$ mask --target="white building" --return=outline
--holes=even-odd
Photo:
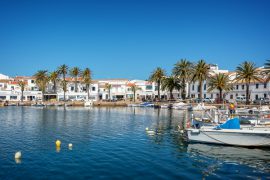
[[[223,95],[226,100],[231,100],[236,99],[237,96],[246,96],[246,83],[242,82],[237,82],[234,80],[236,76],[236,72],[229,72],[226,70],[218,70],[218,66],[216,70],[215,68],[213,72],[212,70],[212,75],[216,73],[224,73],[229,75],[230,79],[232,82],[233,89],[229,92],[223,92]],[[253,100],[264,97],[269,99],[270,92],[270,88],[269,84],[265,81],[259,82],[261,81],[252,81],[249,85],[249,93],[250,95],[249,99],[253,101]],[[211,91],[213,92],[208,92],[208,86],[207,81],[203,81],[203,98],[211,98],[215,99],[219,98],[219,91],[217,90]],[[199,98],[200,94],[199,85],[198,81],[190,84],[190,92],[191,98]]]
[[[0,74],[0,80],[5,79],[9,79],[9,76],[2,74]]]
[[[25,89],[23,93],[23,100],[26,101],[33,101],[40,100],[42,99],[42,95],[41,91],[38,91],[38,89],[35,83],[34,77],[18,76],[14,78],[2,79],[0,81],[0,100],[5,101],[20,101],[21,99],[22,94],[20,86],[18,84],[19,81],[24,81],[25,83]]]

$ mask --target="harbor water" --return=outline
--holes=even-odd
[[[53,107],[49,108],[37,107],[2,107],[0,111],[0,179],[181,179],[266,179],[270,178],[270,149],[248,148],[200,144],[190,144],[185,141],[182,134],[178,131],[178,126],[182,127],[185,121],[189,119],[191,115],[186,111],[161,109],[132,107],[104,108],[106,107],[93,108]],[[14,154],[20,150],[22,155],[21,159],[14,159]],[[56,149],[55,140],[61,140],[61,146]],[[69,147],[70,142],[73,146]]]

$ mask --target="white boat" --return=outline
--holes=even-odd
[[[190,108],[190,104],[189,106],[188,104],[181,102],[177,103],[174,103],[171,108],[173,109],[186,110]]]
[[[216,107],[214,106],[205,106],[204,103],[200,103],[196,106],[192,107],[192,110],[195,111],[203,111],[207,110],[216,109]]]
[[[258,147],[270,147],[270,128],[245,128],[241,129],[240,126],[238,117],[233,119],[229,120],[222,125],[213,127],[214,126],[204,127],[204,126],[199,129],[190,128],[186,130],[187,134],[188,141],[190,142],[194,142],[209,143],[227,145],[239,146]],[[238,124],[236,123],[238,118]]]
[[[85,107],[92,107],[93,105],[93,101],[91,100],[86,100],[84,104]]]
[[[32,104],[31,106],[38,107],[42,107],[46,106],[42,103],[34,103],[36,104]]]
[[[144,103],[140,103],[139,106],[142,107],[154,107],[154,104],[149,102],[142,102]]]
[[[140,107],[140,104],[128,104],[128,107]]]
[[[172,108],[172,104],[163,104],[159,107],[162,108],[167,109],[171,109]]]
[[[238,114],[249,114],[250,110],[251,109],[245,108],[236,108],[235,113]]]
[[[255,108],[255,107],[251,109],[252,111],[251,110],[252,114],[259,114],[259,113],[263,114],[270,113],[270,110],[268,106],[262,106],[258,108]]]

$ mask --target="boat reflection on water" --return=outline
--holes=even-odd
[[[270,173],[270,149],[268,148],[261,149],[249,148],[240,147],[226,146],[215,145],[195,143],[189,143],[187,149],[187,153],[191,155],[190,156],[199,158],[198,157],[210,159],[214,160],[212,164],[208,166],[207,171],[211,171],[208,173],[212,173],[217,169],[224,163],[229,164],[240,164],[255,168],[259,171],[266,173]]]

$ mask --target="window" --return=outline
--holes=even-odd
[[[267,88],[267,83],[264,83],[264,88]]]
[[[255,97],[256,101],[258,98],[258,94],[256,94]]]
[[[71,90],[72,91],[74,91],[74,87],[72,85]]]
[[[206,98],[206,94],[204,94],[204,98]]]
[[[14,86],[11,86],[11,90],[14,90]]]
[[[17,96],[10,96],[10,100],[17,100]]]
[[[239,89],[239,85],[236,85],[236,89],[238,90]]]
[[[6,96],[0,96],[1,101],[2,100],[5,100],[6,98]]]
[[[242,89],[244,90],[244,85],[242,85]]]
[[[256,89],[258,89],[259,88],[259,84],[256,84]]]
[[[233,99],[233,95],[230,95],[230,99]]]
[[[264,98],[267,98],[267,94],[264,94]]]
[[[96,89],[96,87],[92,87],[92,91],[95,91]]]
[[[152,85],[147,85],[146,88],[146,90],[152,90]]]
[[[206,84],[204,84],[204,90],[206,90]]]
[[[197,90],[197,92],[200,92],[200,85],[198,85]]]
[[[194,91],[194,83],[192,86],[192,90]]]
[[[238,95],[238,93],[236,93],[236,98]]]
[[[34,83],[34,80],[31,80],[31,83]]]

